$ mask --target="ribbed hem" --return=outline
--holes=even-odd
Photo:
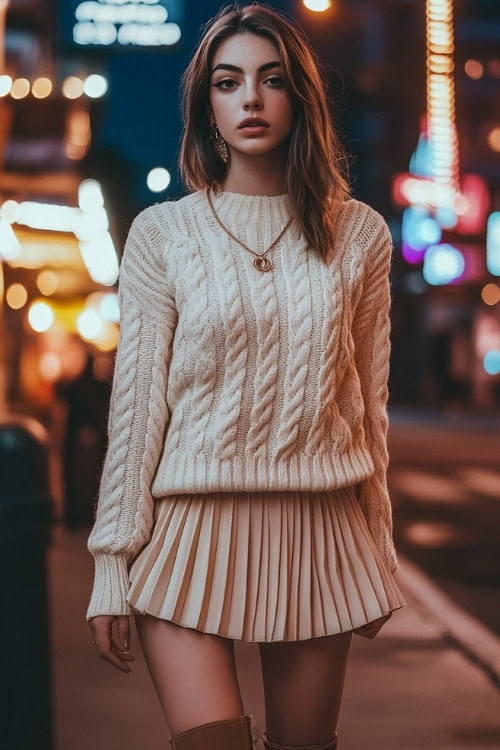
[[[128,615],[132,613],[130,606],[126,601],[126,596],[129,586],[127,563],[128,557],[122,553],[115,554],[103,553],[95,553],[91,551],[95,561],[95,572],[94,585],[86,617],[87,622],[91,617],[99,615]]]
[[[168,443],[152,487],[152,492],[155,497],[193,492],[274,491],[291,490],[327,491],[362,481],[372,474],[374,470],[373,460],[368,450],[354,449],[339,456],[326,453],[312,456],[304,454],[295,454],[289,458],[275,462],[265,459],[251,459],[240,455],[227,459],[223,459],[199,453],[194,455],[187,452],[169,451]]]

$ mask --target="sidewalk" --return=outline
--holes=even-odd
[[[489,750],[500,747],[500,692],[484,672],[443,636],[432,615],[405,585],[404,563],[401,559],[401,567],[395,576],[409,606],[396,612],[373,640],[353,636],[339,725],[339,750]],[[52,637],[54,731],[58,750],[167,750],[169,733],[141,653],[137,633],[133,630],[131,647],[136,656],[132,674],[128,676],[98,658],[90,644],[90,630],[84,618],[93,576],[93,561],[86,549],[86,531],[68,532],[62,524],[55,524],[53,532],[53,541],[48,551],[48,568]],[[262,732],[265,728],[258,645],[236,642],[238,670],[246,712],[255,714]]]

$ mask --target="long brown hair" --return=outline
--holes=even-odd
[[[327,95],[320,62],[302,31],[293,22],[267,4],[253,2],[248,5],[237,3],[221,8],[215,17],[202,26],[203,33],[193,57],[181,78],[181,110],[184,128],[180,149],[179,170],[186,185],[193,190],[203,190],[215,180],[222,182],[228,167],[216,153],[209,136],[210,128],[208,108],[212,61],[218,48],[222,42],[236,33],[249,32],[267,38],[276,46],[285,75],[285,85],[295,113],[295,121],[291,135],[285,175],[285,191],[290,195],[294,217],[299,223],[309,244],[325,259],[329,247],[334,245],[334,205],[351,197],[347,174],[347,157],[329,115]]]

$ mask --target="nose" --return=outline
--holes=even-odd
[[[258,109],[262,106],[262,101],[255,83],[249,83],[246,85],[243,104],[244,109],[247,110],[253,108]]]

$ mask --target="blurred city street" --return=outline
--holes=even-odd
[[[499,615],[498,554],[486,544],[488,517],[471,514],[467,521],[453,514],[429,512],[429,508],[449,509],[454,497],[463,499],[458,508],[479,506],[488,499],[498,508],[498,500],[487,491],[489,483],[469,485],[464,478],[484,472],[487,479],[498,477],[498,439],[492,419],[455,417],[448,422],[430,413],[393,412],[390,432],[391,468],[396,536],[401,559],[396,578],[408,605],[392,617],[372,641],[354,635],[338,729],[342,750],[414,750],[424,747],[434,750],[489,750],[500,746],[500,640],[491,630]],[[48,556],[51,606],[54,695],[54,724],[58,750],[134,750],[138,747],[165,750],[169,731],[144,662],[134,623],[131,649],[137,658],[131,675],[126,676],[98,657],[89,643],[91,634],[84,617],[93,575],[93,561],[86,549],[86,531],[69,531],[57,523]],[[246,711],[254,713],[263,732],[265,722],[258,645],[238,642],[236,648],[239,675]],[[474,585],[456,560],[462,555],[471,561],[480,559],[485,569],[483,586]],[[472,530],[464,550],[461,532],[463,522]],[[419,487],[434,493],[433,498],[419,494]]]
[[[204,70],[191,90],[181,88],[204,28],[225,5],[218,0],[0,0],[0,551],[7,614],[0,619],[0,636],[6,648],[0,695],[5,750],[167,750],[169,733],[133,627],[132,650],[137,657],[130,677],[98,658],[86,620],[95,567],[86,545],[99,498],[109,434],[112,386],[121,327],[120,278],[125,242],[135,218],[147,208],[176,201],[229,176],[224,150],[236,155],[257,181],[242,192],[244,198],[276,200],[286,191],[317,230],[327,228],[327,187],[346,186],[344,196],[369,205],[385,219],[391,240],[388,405],[389,420],[387,484],[393,511],[394,540],[401,565],[395,576],[408,605],[392,616],[373,641],[354,635],[339,724],[339,750],[490,750],[500,745],[500,0],[271,0],[268,5],[295,22],[317,57],[318,72],[307,78],[304,62],[276,60],[254,67],[259,75],[250,88],[240,59]],[[229,365],[241,376],[243,328],[236,326],[236,305],[220,306],[231,266],[235,281],[226,287],[257,314],[249,330],[245,374],[234,393],[248,390],[253,416],[265,404],[280,430],[284,422],[260,388],[272,370],[283,404],[290,379],[258,354],[280,330],[268,352],[293,361],[305,390],[290,406],[296,445],[314,433],[308,387],[333,405],[330,387],[350,386],[339,406],[364,408],[358,419],[315,419],[332,445],[356,423],[356,438],[373,438],[383,412],[364,403],[377,373],[358,378],[364,395],[346,373],[362,374],[361,354],[378,349],[352,337],[355,367],[329,378],[347,358],[339,346],[334,360],[322,346],[312,368],[292,356],[304,323],[330,310],[353,332],[377,277],[371,258],[356,260],[365,239],[347,234],[349,293],[321,295],[298,274],[316,268],[308,258],[290,270],[287,223],[277,240],[287,292],[296,294],[296,326],[279,306],[273,275],[263,298],[241,292],[252,274],[238,276],[236,260],[252,249],[214,223],[227,245],[200,241],[213,216],[208,205],[202,220],[182,230],[178,243],[165,231],[171,211],[156,208],[158,257],[143,270],[147,301],[163,304],[149,284],[171,269],[177,271],[172,318],[180,311],[183,324],[168,346],[187,353],[184,336],[197,347],[172,379],[162,369],[163,356],[148,368],[144,351],[127,365],[124,399],[137,404],[137,383],[162,371],[163,385],[143,389],[149,399],[166,397],[180,427],[188,423],[205,448],[205,427],[218,426],[218,414],[236,415],[236,400],[223,398]],[[159,449],[160,423],[149,406],[126,426],[119,420],[115,433],[128,438],[113,455],[121,479],[102,493],[118,507],[112,542],[128,538],[150,489],[128,461],[130,455],[155,472],[149,449],[134,451],[134,440],[144,429]],[[266,138],[280,131],[290,102],[292,153],[267,140],[261,154],[244,153],[238,124],[248,103],[270,119]],[[266,729],[258,644],[236,642],[238,669],[246,710]],[[213,97],[226,96],[234,122],[214,141],[207,106]],[[216,415],[203,413],[209,392],[190,393],[191,380],[213,371]],[[373,492],[366,495],[378,510],[382,493],[387,501],[383,450]],[[240,222],[262,242],[272,229],[269,221]],[[329,120],[347,154],[326,149]],[[188,304],[190,282],[196,302],[206,293],[205,313]],[[303,245],[303,252],[327,251],[326,241]],[[302,304],[305,287],[312,294],[311,315]],[[366,330],[381,321],[379,309],[366,320]],[[232,75],[215,83],[211,77],[221,67]],[[253,422],[237,430],[244,446]],[[204,251],[217,272],[206,276]],[[193,425],[186,406],[200,404]],[[216,361],[228,341],[233,355]],[[267,310],[264,336],[254,335]],[[381,382],[374,396],[382,402],[386,394]],[[198,102],[187,118],[181,105]],[[310,339],[328,327],[313,324]],[[325,391],[310,385],[326,377]],[[176,257],[167,262],[169,240]]]
[[[416,750],[424,747],[430,750],[491,750],[500,746],[500,693],[488,675],[468,657],[460,647],[445,636],[435,620],[435,613],[420,602],[406,584],[404,556],[396,578],[408,604],[388,621],[373,640],[353,636],[350,658],[338,728],[341,750]],[[93,563],[85,548],[85,533],[69,532],[58,526],[48,560],[51,579],[54,699],[56,750],[166,750],[169,732],[143,658],[134,624],[131,647],[136,658],[131,675],[125,675],[98,657],[90,642],[91,633],[83,616],[93,576]],[[258,645],[236,642],[238,673],[246,711],[254,713],[263,732],[265,725]]]
[[[391,413],[390,443],[389,448],[391,460],[388,478],[393,506],[395,537],[398,548],[427,573],[443,590],[500,636],[500,562],[498,532],[500,525],[500,432],[498,415],[457,414],[444,419],[423,410],[408,411],[395,409]]]

